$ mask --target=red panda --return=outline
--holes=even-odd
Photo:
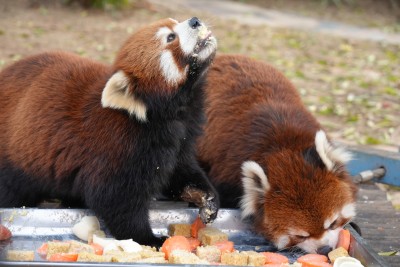
[[[205,105],[207,121],[204,127],[204,133],[197,143],[199,161],[220,195],[221,207],[241,208],[243,218],[248,217],[253,219],[254,229],[275,244],[278,249],[297,246],[309,252],[315,252],[319,247],[336,245],[339,231],[355,214],[355,200],[356,188],[344,166],[351,156],[348,152],[332,143],[327,137],[321,126],[303,104],[299,94],[287,78],[271,66],[243,56],[221,55],[216,57],[208,73]]]
[[[201,201],[195,201],[200,207],[200,214],[204,222],[212,221],[216,216],[219,204],[217,194],[197,162],[195,155],[195,139],[201,134],[201,124],[204,120],[203,99],[205,74],[215,54],[217,45],[215,37],[198,18],[194,17],[180,23],[172,19],[163,19],[140,29],[129,38],[121,48],[113,65],[109,66],[65,52],[44,53],[26,58],[4,69],[0,75],[0,207],[36,206],[43,198],[58,198],[69,203],[82,203],[93,210],[105,223],[112,234],[119,239],[132,238],[139,243],[159,246],[164,239],[153,235],[148,216],[150,200],[166,188],[170,188],[175,195],[183,194],[187,191],[201,192]]]

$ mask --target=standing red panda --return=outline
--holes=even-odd
[[[141,244],[160,245],[163,239],[153,235],[148,218],[149,201],[166,187],[170,187],[174,194],[179,195],[192,190],[202,193],[202,201],[197,201],[203,221],[208,222],[215,218],[219,204],[216,192],[197,163],[194,152],[196,139],[201,133],[201,123],[204,118],[203,101],[205,73],[215,54],[216,48],[216,39],[201,21],[195,17],[180,23],[172,19],[164,19],[144,27],[131,36],[121,48],[112,67],[71,54],[60,52],[44,53],[21,60],[3,70],[0,75],[0,207],[36,206],[43,198],[59,198],[65,201],[83,203],[103,219],[111,232],[118,239],[132,238]]]
[[[207,121],[204,128],[204,135],[198,140],[198,158],[220,195],[221,207],[241,207],[243,217],[253,217],[255,230],[273,242],[280,249],[297,245],[306,251],[315,253],[316,249],[327,245],[335,247],[339,232],[343,225],[355,215],[355,199],[356,189],[343,165],[349,160],[351,155],[343,149],[332,144],[326,136],[320,125],[303,104],[299,95],[293,85],[278,71],[269,65],[241,56],[222,55],[216,57],[208,73],[205,104]]]

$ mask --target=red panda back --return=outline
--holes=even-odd
[[[198,142],[198,157],[220,195],[222,207],[242,208],[242,217],[252,216],[255,230],[271,240],[279,249],[296,245],[310,252],[314,252],[321,245],[335,246],[340,228],[355,215],[355,195],[356,189],[344,167],[350,156],[345,150],[331,143],[318,122],[306,108],[293,85],[278,71],[269,65],[241,56],[224,56],[217,56],[209,73],[206,91],[206,110],[207,122],[204,128],[204,134]]]
[[[70,168],[74,161],[81,160],[87,155],[88,146],[93,142],[84,142],[91,137],[84,136],[83,121],[89,127],[94,128],[100,126],[90,122],[92,120],[86,111],[92,110],[91,118],[96,112],[101,113],[100,104],[102,86],[111,74],[111,68],[96,62],[72,54],[61,52],[53,52],[34,56],[17,63],[11,69],[6,69],[1,73],[0,92],[2,101],[0,109],[1,114],[8,114],[9,119],[0,119],[0,123],[5,123],[2,128],[6,129],[0,136],[0,142],[7,145],[0,155],[8,155],[9,160],[20,163],[19,167],[44,179],[50,179],[49,174],[53,174],[55,179],[61,175],[64,169]],[[81,151],[75,149],[68,153],[61,153],[61,149],[68,149],[68,147],[82,147]],[[85,132],[96,131],[101,132],[100,127],[98,130],[89,129]],[[115,117],[109,119],[118,120],[118,114],[114,113]],[[53,159],[59,157],[55,166]],[[78,136],[81,138],[74,138],[73,134]],[[9,84],[8,79],[14,81]],[[75,142],[82,142],[80,145]]]
[[[271,66],[251,59],[247,57],[236,55],[218,55],[215,60],[208,74],[206,93],[206,112],[207,122],[204,128],[204,134],[198,142],[199,156],[200,162],[206,163],[206,168],[211,165],[210,176],[215,184],[228,183],[241,185],[239,170],[243,160],[254,156],[252,146],[261,145],[257,142],[265,136],[259,136],[263,132],[277,131],[275,136],[264,138],[264,142],[269,139],[280,138],[283,142],[286,136],[280,130],[280,123],[284,123],[285,118],[280,118],[281,114],[266,114],[270,116],[276,115],[276,118],[261,116],[264,121],[254,121],[255,113],[266,113],[265,106],[274,112],[278,110],[288,113],[293,113],[293,116],[306,114],[306,118],[297,122],[301,124],[308,124],[307,129],[311,126],[309,138],[304,145],[308,145],[314,141],[314,131],[319,128],[319,124],[302,105],[300,97],[293,85],[281,73]],[[251,130],[252,127],[264,127],[272,128],[268,130]],[[272,143],[265,146],[274,146]],[[298,114],[299,110],[303,114]],[[270,123],[275,120],[275,124]]]

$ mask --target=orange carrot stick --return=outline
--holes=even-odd
[[[342,247],[348,251],[349,249],[351,237],[350,231],[347,229],[342,229],[339,233],[339,237],[338,242],[336,247]]]

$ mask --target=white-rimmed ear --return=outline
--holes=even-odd
[[[135,98],[135,96],[129,92],[129,80],[123,71],[118,71],[109,79],[104,88],[102,94],[101,102],[103,107],[105,108],[122,109],[127,110],[129,114],[134,116],[140,121],[147,121],[146,113],[147,109],[145,104],[139,99]]]
[[[335,171],[337,167],[337,163],[345,164],[352,159],[352,154],[341,147],[336,147],[331,144],[328,140],[324,131],[320,130],[316,133],[315,142],[316,150],[319,155],[321,159],[324,163],[328,170]]]
[[[266,192],[270,190],[270,185],[268,181],[267,177],[264,171],[261,166],[257,163],[253,161],[247,161],[242,164],[242,172],[243,176],[242,178],[242,182],[244,193],[242,198],[240,202],[240,206],[242,210],[242,218],[248,217],[257,212],[257,204],[264,202],[264,197]]]

